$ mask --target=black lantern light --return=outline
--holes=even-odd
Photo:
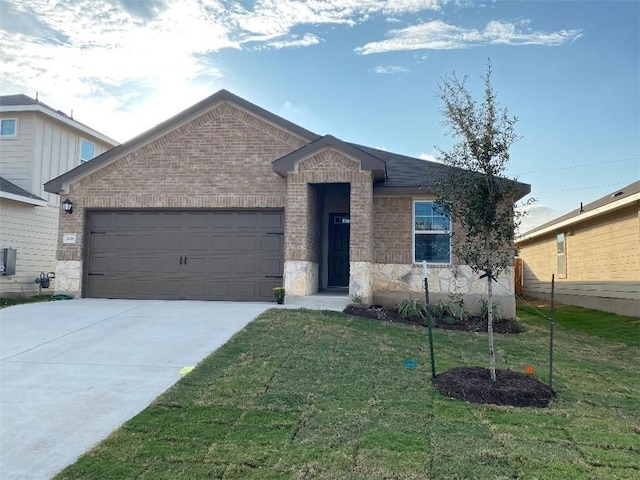
[[[62,202],[62,206],[65,212],[69,214],[72,214],[73,212],[73,203],[68,199],[66,199],[66,200]]]

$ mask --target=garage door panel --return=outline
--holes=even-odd
[[[233,283],[234,296],[241,300],[246,300],[256,298],[258,293],[257,286],[255,282],[243,281],[238,281]]]
[[[249,229],[256,230],[258,226],[258,214],[253,212],[243,212],[238,214],[237,221],[237,225],[239,229]]]
[[[282,284],[283,257],[283,211],[202,210],[204,211],[88,211],[90,236],[85,269],[85,296],[107,298],[245,300],[272,300],[272,288]]]
[[[284,228],[283,220],[284,220],[283,216],[278,212],[269,212],[271,213],[266,213],[260,217],[263,230],[264,229],[269,229],[280,230]]]
[[[156,279],[138,279],[135,283],[135,292],[143,296],[151,298],[158,298],[158,287],[159,281]]]
[[[209,264],[209,260],[206,258],[198,256],[187,256],[186,265],[185,269],[189,275],[195,275],[207,272],[211,269],[208,268]]]
[[[237,273],[244,274],[254,275],[256,272],[257,264],[256,259],[252,258],[238,258],[237,261],[237,267],[236,269]]]
[[[117,229],[128,229],[137,228],[140,220],[140,216],[133,212],[126,213],[120,212],[116,215],[112,215],[112,225]]]
[[[211,249],[217,251],[227,251],[231,249],[231,237],[228,235],[220,236],[222,235],[214,235],[209,238],[209,244]]]
[[[111,227],[112,217],[112,213],[102,212],[93,212],[92,223],[93,229],[99,229],[109,227]]]
[[[211,221],[211,225],[214,230],[228,230],[235,226],[234,222],[235,214],[232,212],[213,212],[210,219]]]
[[[113,240],[111,236],[107,236],[102,234],[98,235],[99,234],[91,234],[90,239],[90,247],[94,252],[103,251],[109,251],[113,249]]]
[[[109,271],[119,274],[126,273],[133,273],[138,271],[137,259],[133,257],[127,257],[117,256],[119,257],[111,258]],[[101,272],[95,272],[98,273],[103,273]]]
[[[263,259],[259,259],[258,263],[259,265],[259,273],[266,275],[282,275],[283,271],[283,267],[281,259],[277,258],[265,258]]]
[[[281,281],[261,281],[259,284],[259,293],[260,297],[273,297],[273,288],[281,285]]]
[[[116,235],[114,238],[114,246],[115,250],[120,251],[131,251],[134,247],[134,237],[132,233],[128,235]]]
[[[172,251],[178,253],[182,250],[181,249],[183,238],[180,234],[174,233],[165,234],[159,233],[156,241],[158,250],[165,251]]]
[[[252,252],[256,250],[256,236],[237,236],[237,250],[240,251],[252,251]]]
[[[158,239],[157,235],[145,234],[141,235],[137,235],[133,237],[133,244],[132,248],[138,251],[156,251],[158,248]]]
[[[193,279],[195,280],[190,280],[183,283],[184,293],[183,298],[188,299],[200,299],[207,298],[209,289],[206,281],[199,280]]]
[[[186,248],[189,251],[206,251],[209,240],[208,236],[203,234],[198,235],[190,235],[187,237]]]
[[[165,223],[165,217],[154,212],[140,212],[137,218],[136,226],[143,230],[155,230],[163,228]]]
[[[181,290],[184,281],[180,278],[172,277],[162,277],[157,279],[157,286],[158,298],[167,299],[173,299],[180,298]]]
[[[93,256],[88,262],[88,272],[102,273],[108,271],[109,267],[110,257],[98,256]]]
[[[231,292],[230,283],[226,281],[209,280],[206,282],[207,288],[207,292],[208,298],[218,300],[227,300],[232,297]]]
[[[281,252],[283,249],[283,236],[273,235],[268,235],[261,238],[262,251],[269,252]]]
[[[198,213],[190,213],[184,216],[183,221],[183,228],[192,229],[209,229],[211,224],[210,216],[209,212],[202,212]]]
[[[231,265],[232,267],[232,260],[228,258],[215,258],[211,260],[211,273],[216,274],[220,274],[224,275],[232,273]]]

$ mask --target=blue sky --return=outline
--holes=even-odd
[[[39,99],[121,142],[127,140],[223,87],[318,134],[330,133],[344,140],[429,159],[437,155],[435,145],[446,149],[453,140],[445,136],[437,93],[438,77],[452,72],[469,76],[468,85],[481,97],[481,76],[490,57],[493,64],[493,81],[500,103],[520,119],[517,130],[524,137],[514,145],[508,174],[532,185],[532,195],[537,199],[526,221],[525,230],[640,179],[640,1],[543,1],[349,0],[309,1],[281,0],[243,1],[193,0],[0,0],[0,94],[39,94]]]

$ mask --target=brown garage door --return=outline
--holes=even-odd
[[[283,214],[282,210],[168,211],[143,210],[139,211],[91,211],[87,212],[86,250],[84,274],[84,296],[96,298],[227,300],[251,301],[273,300],[272,288],[282,284],[283,255]]]

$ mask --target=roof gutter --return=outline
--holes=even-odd
[[[568,226],[574,225],[624,207],[632,204],[635,202],[640,201],[640,193],[636,193],[616,202],[613,202],[590,211],[579,214],[576,216],[565,220],[556,224],[551,225],[541,230],[528,234],[526,233],[516,239],[516,243],[528,241],[558,230]]]

